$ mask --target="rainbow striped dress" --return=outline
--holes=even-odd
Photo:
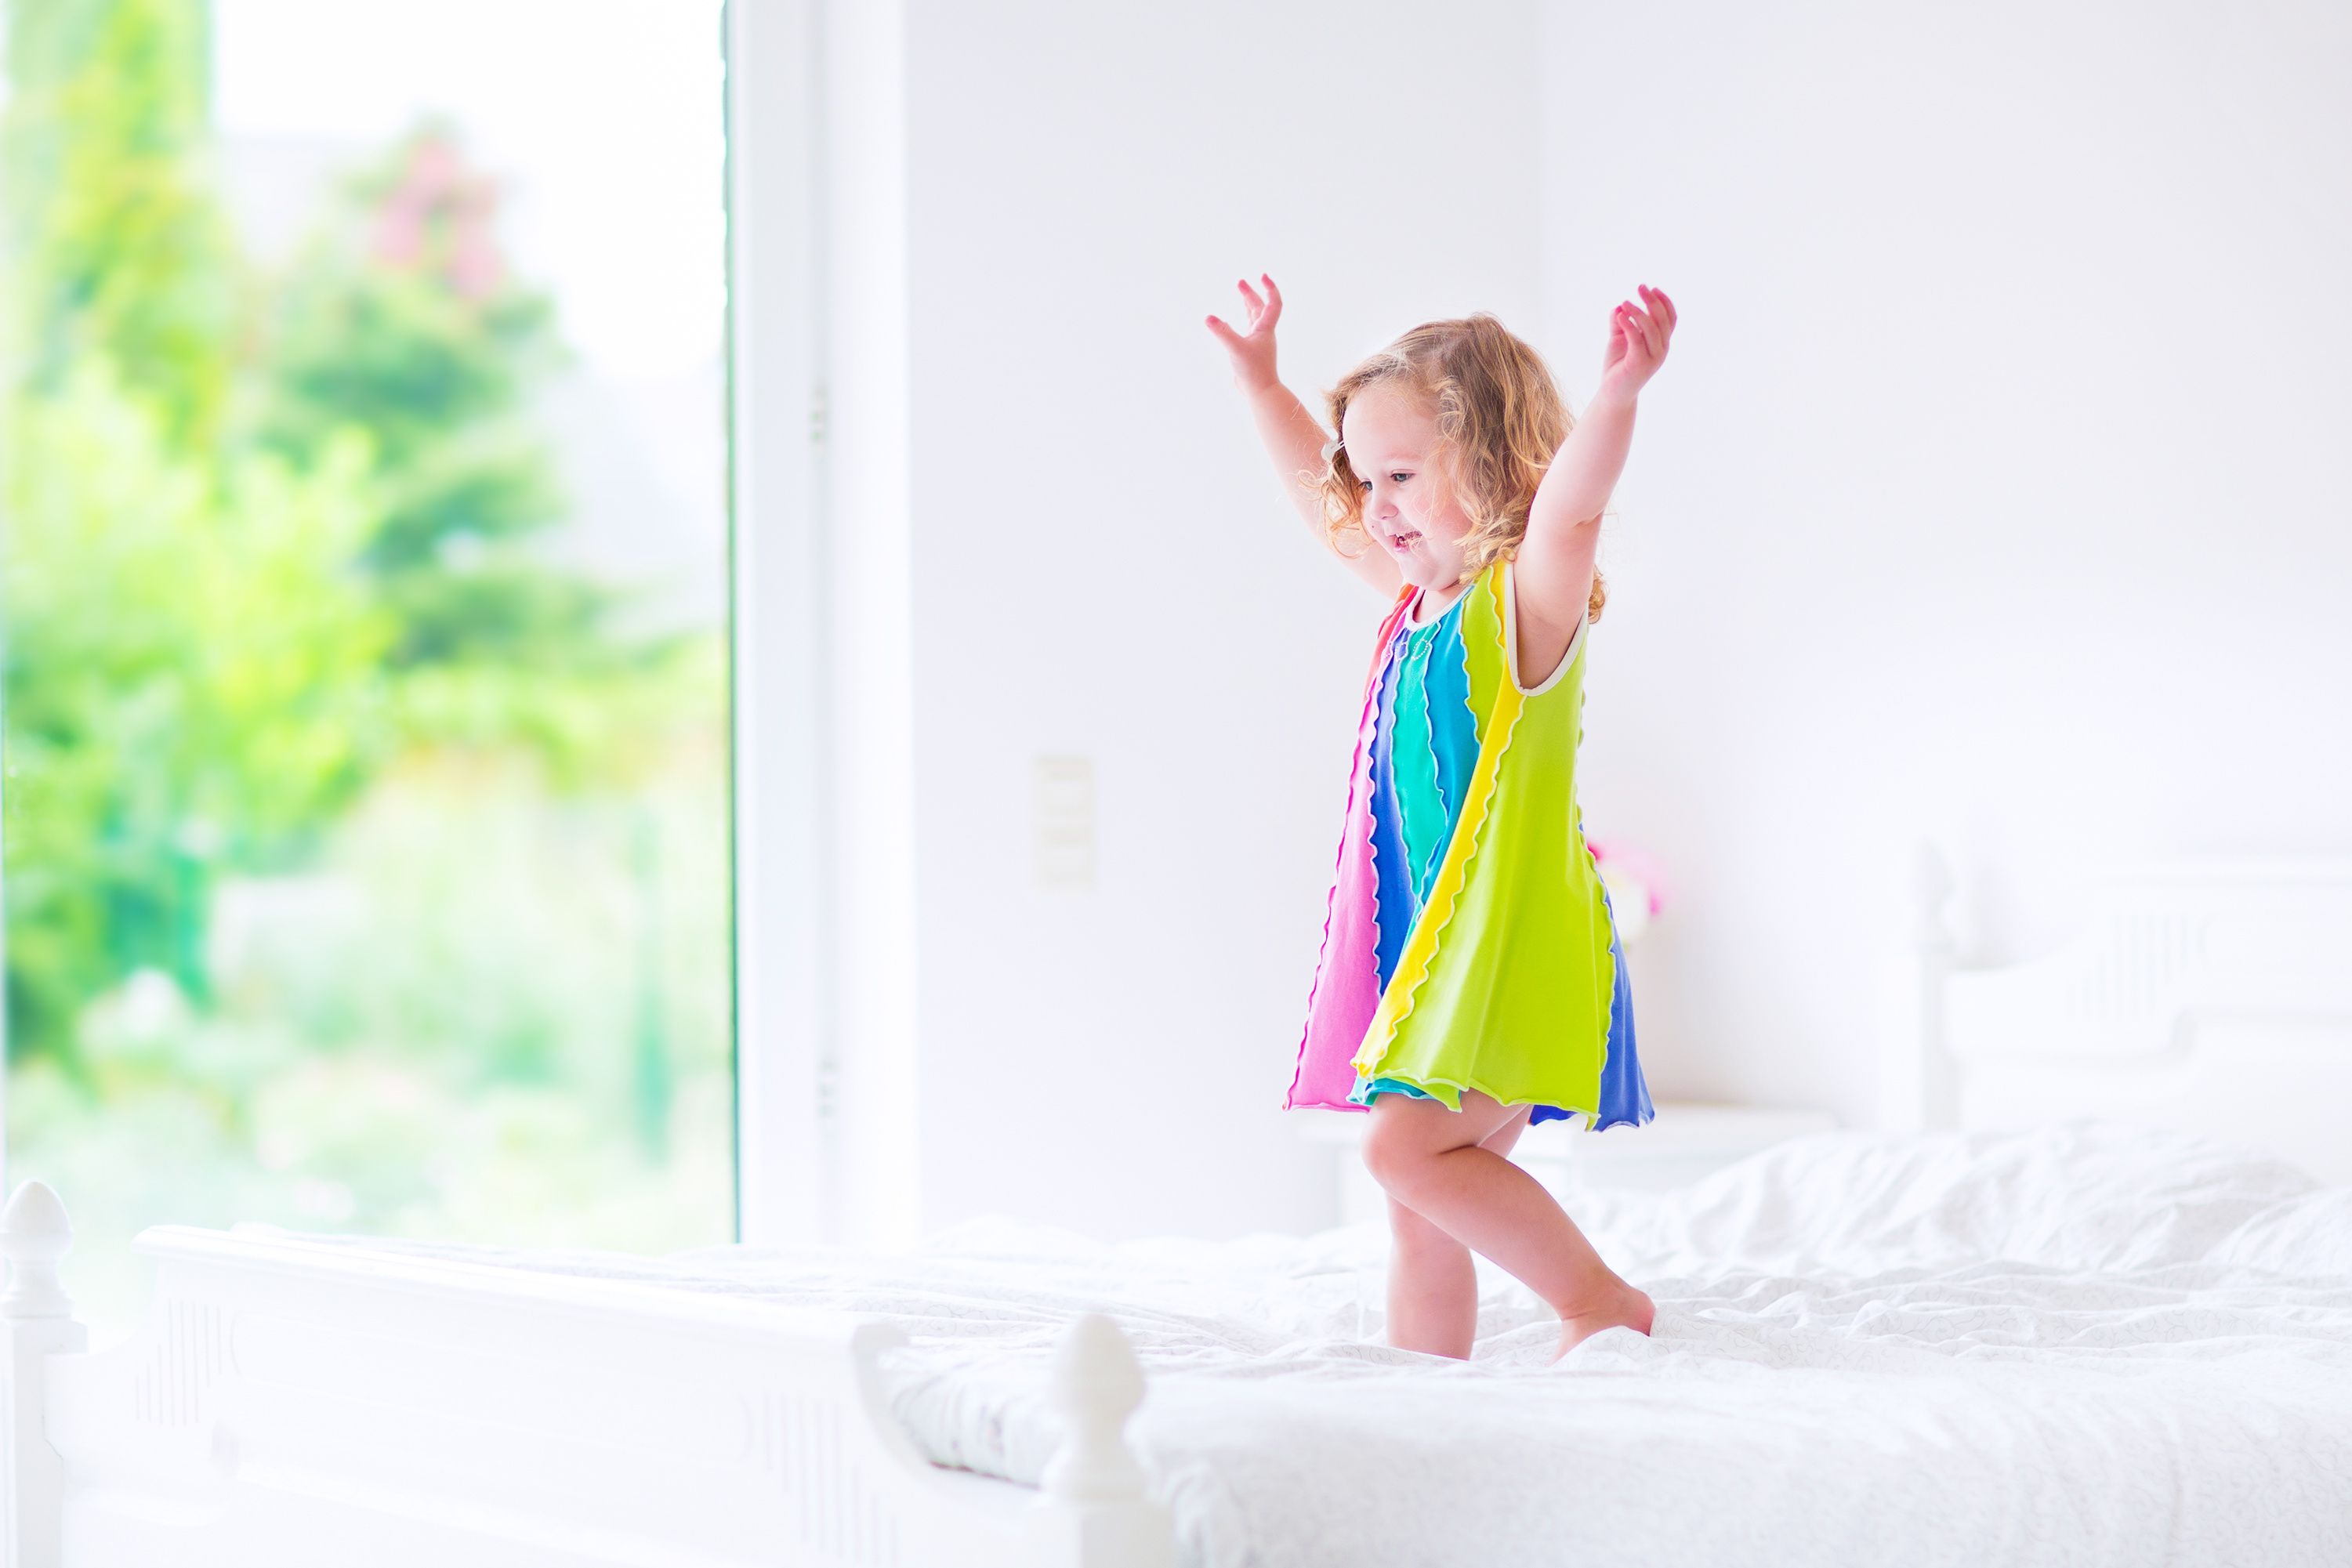
[[[1512,583],[1507,563],[1497,563],[1426,626],[1408,620],[1420,594],[1408,588],[1383,623],[1360,714],[1345,827],[1289,1106],[1361,1111],[1382,1092],[1433,1098],[1456,1110],[1465,1089],[1534,1108],[1535,1122],[1583,1114],[1594,1127],[1645,1124],[1654,1113],[1636,1053],[1629,984],[1605,892],[1580,830],[1574,789],[1588,622],[1548,680],[1530,689],[1517,680]]]

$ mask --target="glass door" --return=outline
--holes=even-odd
[[[145,1285],[123,1244],[146,1224],[241,1222],[506,1244],[667,1249],[729,1239],[733,1225],[721,53],[718,0],[6,0],[5,255],[0,256],[0,636],[5,636],[7,1176],[54,1184],[84,1238],[67,1279],[104,1335],[142,1310]]]

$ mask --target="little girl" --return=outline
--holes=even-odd
[[[1560,1314],[1562,1351],[1611,1325],[1650,1332],[1654,1303],[1610,1270],[1547,1190],[1505,1157],[1529,1123],[1582,1113],[1597,1127],[1648,1122],[1653,1113],[1635,1052],[1629,988],[1605,894],[1581,833],[1574,789],[1585,639],[1606,598],[1594,564],[1601,517],[1630,447],[1638,392],[1662,364],[1677,318],[1667,296],[1647,287],[1613,311],[1599,389],[1574,429],[1546,367],[1531,348],[1486,315],[1420,326],[1344,376],[1328,398],[1334,441],[1276,376],[1275,331],[1283,301],[1269,277],[1242,285],[1246,330],[1210,316],[1276,469],[1307,524],[1353,571],[1395,602],[1381,628],[1362,710],[1339,868],[1289,1105],[1370,1111],[1363,1157],[1388,1195],[1394,1244],[1389,1290],[1390,1340],[1399,1347],[1461,1358],[1471,1353],[1477,1314],[1474,1249],[1527,1283]]]

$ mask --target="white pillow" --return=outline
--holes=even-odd
[[[2314,1180],[2295,1167],[2242,1148],[2193,1135],[2078,1120],[2000,1134],[1832,1133],[1778,1145],[1654,1203],[1595,1215],[1615,1257],[1651,1277],[1716,1274],[1727,1268],[1785,1273],[1825,1271],[1853,1275],[1999,1260],[2073,1270],[2126,1270],[2199,1261],[2257,1215],[2313,1190]]]

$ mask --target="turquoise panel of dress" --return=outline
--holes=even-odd
[[[1408,632],[1400,661],[1392,761],[1402,811],[1402,832],[1418,906],[1426,902],[1453,837],[1476,751],[1475,720],[1467,705],[1466,653],[1462,644],[1459,601],[1434,622]]]
[[[1426,665],[1425,706],[1429,721],[1429,741],[1439,791],[1444,803],[1444,831],[1425,865],[1417,891],[1425,902],[1447,851],[1466,795],[1478,754],[1477,721],[1469,703],[1466,655],[1462,643],[1459,602],[1439,623],[1445,645]]]
[[[1476,716],[1470,706],[1466,652],[1462,640],[1462,603],[1460,599],[1435,621],[1418,629],[1401,622],[1381,668],[1370,760],[1372,837],[1378,909],[1375,964],[1381,987],[1390,983],[1409,934],[1444,861],[1478,755]],[[1631,1007],[1620,958],[1618,1005],[1613,1009],[1610,1066],[1617,1066],[1617,1019],[1622,1023],[1626,1069],[1613,1076],[1622,1100],[1628,1071],[1633,1092],[1642,1095],[1640,1115],[1612,1115],[1612,1073],[1603,1071],[1601,1126],[1649,1120],[1645,1087],[1632,1061]],[[1421,1088],[1398,1079],[1360,1080],[1351,1099],[1365,1104],[1384,1092],[1431,1099]],[[1537,1105],[1530,1122],[1563,1119],[1574,1113],[1551,1105]]]

